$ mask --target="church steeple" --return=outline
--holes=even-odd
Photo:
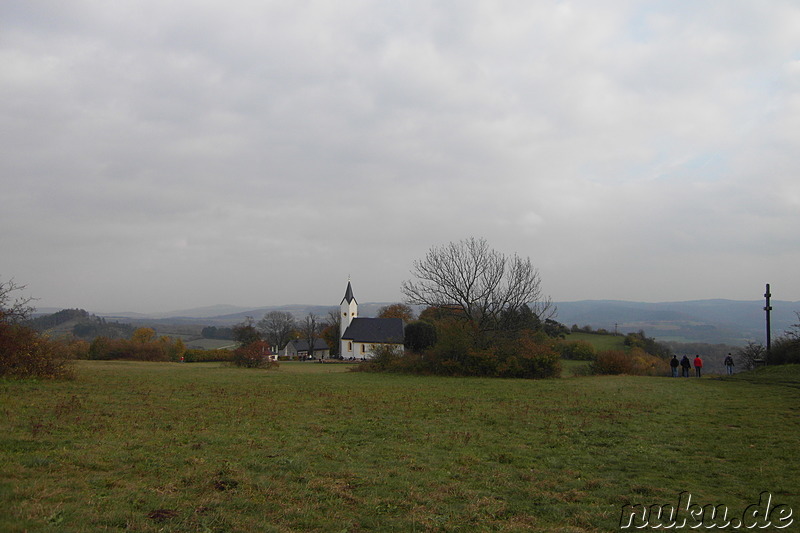
[[[348,280],[346,291],[343,299],[340,304],[340,316],[341,322],[339,339],[340,337],[340,354],[344,354],[345,350],[344,342],[341,339],[354,318],[358,317],[358,305],[353,293],[352,287],[350,281]]]
[[[347,302],[349,304],[353,301],[355,300],[353,293],[352,287],[350,282],[348,279],[348,282],[346,290],[345,295],[341,303]]]

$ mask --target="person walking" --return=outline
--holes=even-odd
[[[703,365],[703,362],[699,355],[696,355],[695,359],[694,360],[694,365],[696,373],[696,377],[701,377],[701,373]]]
[[[671,369],[672,373],[672,377],[678,377],[678,370],[679,362],[676,355],[673,355],[673,357],[670,362]]]
[[[689,377],[689,370],[691,366],[691,364],[687,356],[685,355],[684,355],[680,363],[681,367],[681,373],[682,377]]]
[[[725,357],[724,364],[726,368],[727,372],[728,375],[732,375],[733,371],[734,361],[730,353]]]

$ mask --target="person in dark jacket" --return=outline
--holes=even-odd
[[[682,370],[682,377],[689,377],[689,370],[691,366],[691,364],[687,356],[684,355],[680,363]]]
[[[694,360],[694,365],[696,372],[696,377],[701,377],[701,373],[703,365],[703,362],[699,355],[696,355],[696,356]]]
[[[728,375],[732,375],[733,371],[734,361],[730,353],[725,357],[724,364],[726,368],[727,372]]]
[[[673,358],[671,359],[670,364],[672,372],[672,377],[678,377],[678,370],[679,362],[676,355],[673,355]]]

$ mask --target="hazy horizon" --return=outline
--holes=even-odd
[[[185,312],[211,311],[217,309],[223,310],[219,315],[206,315],[209,317],[240,313],[265,309],[319,307],[337,308],[340,302],[330,303],[320,303],[296,302],[285,304],[262,304],[251,306],[224,303],[182,308],[174,307],[165,309],[139,310],[118,309],[114,310],[102,310],[82,308],[78,306],[36,306],[36,301],[32,302],[38,315],[44,312],[55,312],[65,309],[83,309],[88,312],[108,316],[120,315],[118,316],[133,315],[174,317]],[[590,299],[566,300],[552,303],[557,304],[570,304],[586,302],[602,302],[652,305],[667,304],[679,304],[711,302],[751,303],[755,305],[763,306],[764,299],[743,300],[723,298],[715,298],[687,300],[657,301],[606,299]],[[397,303],[405,303],[401,300],[395,301],[364,301],[359,304],[363,306],[375,307]],[[797,311],[800,312],[800,301],[777,299],[773,297],[770,302],[782,304],[798,305]],[[231,310],[230,314],[224,310]]]

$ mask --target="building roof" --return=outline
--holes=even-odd
[[[357,342],[392,344],[402,344],[404,341],[404,330],[402,318],[357,318],[352,319],[350,324],[342,336],[342,339]]]
[[[308,341],[305,339],[296,339],[289,342],[292,344],[296,351],[300,352],[303,351],[308,351]],[[329,346],[327,344],[323,339],[317,338],[314,342],[314,351],[323,350],[328,350]]]

